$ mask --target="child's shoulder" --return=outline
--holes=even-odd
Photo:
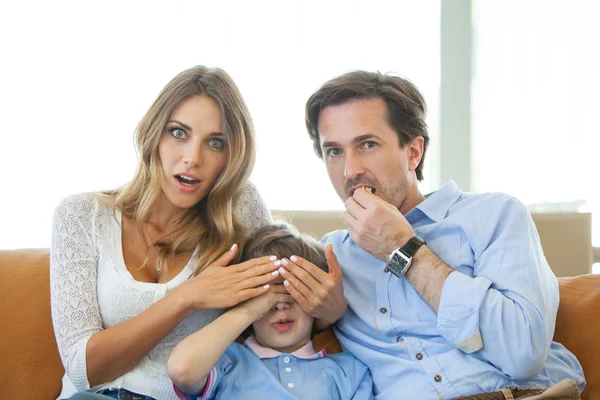
[[[242,356],[253,355],[254,353],[248,348],[244,345],[240,343],[236,342],[234,342],[230,344],[226,350],[226,353],[229,354],[238,356]]]
[[[346,351],[330,355],[326,357],[334,361],[343,368],[346,369],[352,368],[356,370],[360,370],[367,369],[367,366],[350,352]]]
[[[245,371],[257,368],[261,361],[253,352],[244,345],[234,342],[228,346],[217,362],[215,368],[223,373],[239,373],[239,371]]]
[[[338,353],[333,354],[329,354],[328,353],[327,358],[329,358],[346,362],[356,362],[356,361],[360,362],[360,360],[355,356],[351,353],[347,351],[343,351]]]
[[[249,348],[246,345],[234,342],[225,350],[225,355],[232,361],[236,363],[250,364],[260,362],[260,358]]]

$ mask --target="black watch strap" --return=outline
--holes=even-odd
[[[416,235],[410,239],[404,246],[399,249],[403,254],[410,258],[414,256],[414,255],[420,247],[426,243],[423,239]]]

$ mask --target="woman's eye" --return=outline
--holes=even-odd
[[[182,139],[186,137],[186,133],[183,129],[177,128],[172,128],[171,131],[172,136],[178,139]]]
[[[224,148],[225,145],[224,140],[220,139],[210,139],[209,144],[209,146],[215,149],[220,149]]]

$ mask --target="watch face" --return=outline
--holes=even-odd
[[[396,251],[390,259],[389,262],[388,268],[392,273],[398,277],[403,277],[410,264],[413,258],[407,258],[402,254]]]

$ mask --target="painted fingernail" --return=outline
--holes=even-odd
[[[231,248],[230,251],[232,251],[238,246],[236,245],[238,244],[234,243]]]
[[[278,272],[283,275],[283,274],[287,273],[286,272],[284,268],[280,268],[279,267]]]
[[[286,266],[288,265],[288,261],[286,259],[282,259],[281,261],[282,265]]]
[[[269,258],[270,261],[273,261],[277,260],[277,256],[274,256],[274,255]]]
[[[279,275],[279,271],[277,270],[272,272],[272,276],[278,276]]]
[[[282,261],[278,260],[274,262],[275,267],[276,266],[280,266],[281,264],[281,262]]]
[[[268,284],[264,285],[263,287],[265,290],[269,288],[271,286]]]
[[[285,286],[289,286],[289,282],[286,280],[285,279],[283,283],[284,285]]]
[[[290,259],[292,262],[296,262],[298,261],[297,257],[293,255],[293,256],[290,257]]]

